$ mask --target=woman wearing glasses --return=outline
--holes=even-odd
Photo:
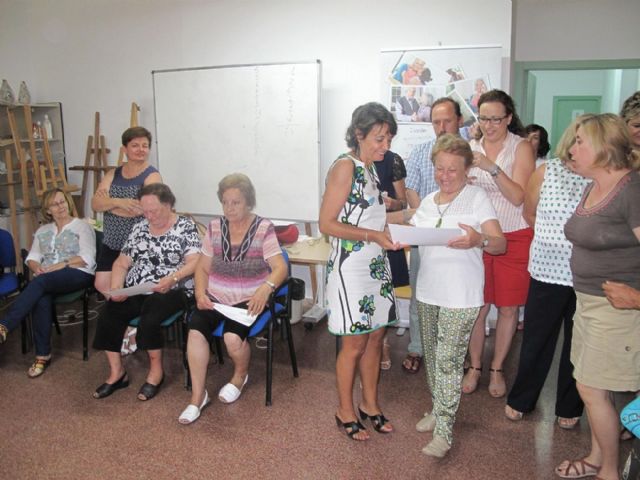
[[[507,240],[506,254],[499,256],[484,255],[485,271],[485,305],[481,310],[473,330],[469,347],[470,365],[463,381],[463,392],[469,394],[476,390],[481,375],[484,340],[485,320],[491,304],[497,305],[498,313],[494,354],[489,368],[490,374],[489,393],[496,398],[504,396],[506,392],[503,363],[509,351],[517,324],[518,306],[525,303],[529,286],[528,259],[533,232],[522,216],[526,185],[535,168],[535,161],[531,145],[520,136],[525,132],[516,112],[512,97],[500,90],[492,90],[481,95],[478,103],[481,138],[470,143],[474,153],[474,167],[469,171],[474,184],[483,188],[488,194],[496,211],[499,222]]]
[[[24,317],[31,313],[36,359],[28,371],[29,378],[39,377],[51,363],[51,347],[50,336],[52,324],[52,303],[54,295],[72,292],[90,286],[94,280],[96,244],[94,231],[87,223],[71,215],[72,200],[63,190],[56,188],[43,193],[41,213],[46,223],[37,230],[26,263],[33,277],[25,289],[16,299],[0,323],[0,344],[4,343],[9,332],[18,326]]]

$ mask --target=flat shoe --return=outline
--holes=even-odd
[[[221,388],[218,395],[219,400],[223,403],[228,404],[235,402],[240,396],[244,387],[248,380],[248,374],[244,380],[242,385],[240,389],[231,383],[228,383]]]
[[[192,423],[198,419],[203,409],[210,404],[210,399],[206,390],[205,391],[205,395],[199,407],[193,404],[189,404],[179,417],[178,420],[180,424],[187,425]]]
[[[555,472],[560,478],[573,479],[583,478],[591,476],[596,476],[601,467],[587,463],[584,458],[567,462],[569,463],[563,468],[559,466],[555,468]]]
[[[438,458],[442,458],[447,454],[451,447],[445,439],[441,437],[436,435],[429,444],[422,449],[422,451],[424,454]]]
[[[156,385],[146,382],[142,385],[139,391],[137,396],[138,400],[142,401],[146,401],[151,399],[156,396],[160,388],[164,381],[164,374],[161,381]]]
[[[434,430],[436,425],[436,420],[435,416],[431,413],[426,413],[423,417],[416,425],[416,430],[422,433],[426,432],[430,432]]]
[[[422,361],[422,357],[417,355],[408,354],[405,358],[402,363],[402,368],[407,372],[413,374],[417,373],[420,369]]]
[[[518,411],[514,409],[508,405],[505,405],[505,415],[509,420],[514,421],[518,421],[522,420],[523,416],[523,412]]]
[[[129,381],[126,377],[128,376],[126,371],[116,382],[112,384],[108,383],[104,383],[97,388],[92,397],[96,399],[101,399],[109,396],[117,390],[120,389],[125,388],[129,386]]]
[[[51,357],[47,358],[49,359],[36,358],[34,362],[29,369],[27,373],[29,378],[35,378],[43,374],[46,369],[47,369],[51,362]]]
[[[581,417],[557,417],[557,422],[559,427],[566,430],[570,430],[575,428],[579,422],[580,418]]]

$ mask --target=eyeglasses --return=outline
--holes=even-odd
[[[493,125],[499,125],[502,121],[503,120],[509,116],[510,115],[505,115],[501,117],[489,117],[479,116],[478,119],[479,123],[484,123],[482,124],[490,123]]]
[[[67,202],[64,200],[57,202],[53,202],[49,204],[49,208],[58,207],[67,206]]]

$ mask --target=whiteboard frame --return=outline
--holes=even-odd
[[[317,64],[317,83],[316,106],[317,116],[316,120],[317,138],[317,160],[316,165],[318,182],[317,187],[318,196],[316,200],[317,212],[316,218],[290,218],[285,216],[273,217],[269,218],[273,220],[282,220],[309,223],[316,223],[318,220],[319,210],[323,192],[321,174],[321,117],[322,67],[322,63],[320,59],[313,60],[254,63],[221,65],[151,70],[152,82],[154,113],[154,141],[156,149],[158,161],[158,169],[161,175],[160,154],[158,140],[157,98],[156,93],[156,74],[191,71],[214,70],[236,68],[244,68],[270,66],[291,65],[302,65]],[[211,217],[219,216],[215,213],[201,211],[195,212],[185,212],[196,216]],[[212,190],[217,189],[217,185],[213,185]]]

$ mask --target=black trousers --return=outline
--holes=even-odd
[[[534,409],[548,374],[554,355],[561,326],[565,328],[558,374],[555,412],[557,416],[569,418],[582,416],[584,406],[577,391],[570,356],[573,322],[576,305],[576,297],[573,288],[538,281],[532,278],[530,284],[525,310],[523,338],[517,376],[514,384],[507,398],[507,404],[515,410],[525,413]]]
[[[108,301],[104,312],[98,319],[93,345],[94,349],[116,352],[120,352],[123,337],[130,320],[140,316],[136,340],[138,347],[144,350],[150,350],[161,349],[164,345],[161,323],[170,316],[186,307],[186,297],[182,289],[173,289],[164,294],[154,293],[147,295],[138,295],[128,298],[122,302]]]

